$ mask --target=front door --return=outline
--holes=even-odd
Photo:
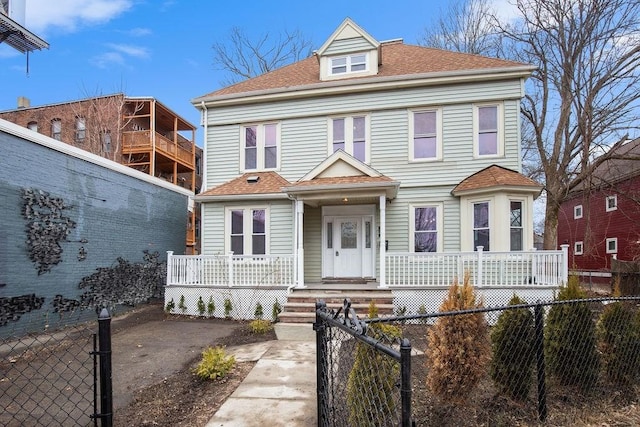
[[[373,243],[373,215],[352,215],[348,216],[324,216],[323,229],[324,236],[323,243],[323,277],[344,278],[356,278],[373,277],[374,256]]]

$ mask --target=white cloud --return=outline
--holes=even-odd
[[[146,48],[137,46],[122,44],[109,43],[105,45],[109,50],[109,51],[103,53],[95,56],[90,59],[91,64],[99,68],[106,68],[115,65],[127,65],[127,57],[136,58],[145,58],[149,57],[149,52]]]
[[[139,28],[134,28],[125,32],[128,35],[135,37],[141,37],[146,36],[152,34],[152,33],[151,29],[147,28],[143,28],[137,27]]]
[[[115,51],[128,56],[136,57],[141,58],[145,58],[149,56],[149,52],[146,48],[135,46],[130,45],[109,43],[110,44],[105,45],[114,51]]]
[[[37,34],[41,34],[51,27],[57,27],[69,31],[73,31],[79,26],[106,22],[131,8],[133,0],[58,0],[54,1],[48,0],[31,0],[26,3],[26,14],[25,23],[26,27]]]
[[[520,12],[516,5],[515,0],[491,0],[490,4],[492,8],[496,13],[501,22],[509,22],[514,20],[520,17]]]
[[[90,63],[99,68],[107,68],[112,65],[124,65],[125,61],[123,55],[117,52],[107,52],[100,55],[95,56],[90,59]]]

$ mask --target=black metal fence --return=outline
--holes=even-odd
[[[112,426],[111,344],[110,327],[111,318],[107,310],[103,309],[96,322],[16,337],[7,337],[0,340],[0,426],[86,426],[90,425]]]
[[[347,306],[335,313],[321,305],[317,307],[318,409],[318,425],[424,426],[537,425],[544,421],[551,425],[640,425],[640,409],[636,403],[640,393],[640,297],[599,298],[544,302],[450,312],[360,320]],[[411,352],[402,363],[402,351]]]

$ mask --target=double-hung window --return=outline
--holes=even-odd
[[[267,253],[267,232],[268,228],[267,219],[267,209],[263,208],[229,208],[227,212],[228,238],[228,248],[236,255],[263,255]]]
[[[617,238],[606,238],[606,253],[609,254],[616,254],[618,251]]]
[[[242,144],[243,146],[241,160],[244,170],[273,170],[279,168],[279,127],[277,123],[244,126],[242,129]]]
[[[100,136],[103,152],[108,153],[112,152],[111,151],[111,145],[112,141],[111,138],[111,134],[109,130],[105,130],[101,131]]]
[[[613,194],[615,195],[607,196],[606,199],[606,212],[609,212],[617,210],[617,195]]]
[[[86,137],[86,121],[84,117],[80,116],[78,116],[77,118],[76,116],[75,127],[75,140],[80,143],[84,142]]]
[[[368,116],[337,117],[330,119],[330,133],[329,154],[339,150],[343,150],[362,162],[369,163],[369,145]]]
[[[412,234],[411,239],[413,243],[413,248],[412,252],[436,252],[441,250],[441,242],[442,232],[441,228],[442,216],[442,209],[441,205],[415,205],[411,207],[411,230]]]
[[[477,203],[473,203],[473,232],[474,250],[476,250],[478,246],[483,246],[484,251],[490,251],[490,229],[489,206],[489,202],[479,202]]]
[[[437,109],[431,110],[411,111],[409,116],[410,138],[409,144],[410,160],[415,161],[438,160],[442,158],[441,131],[441,112]]]
[[[575,206],[574,207],[574,219],[579,219],[583,217],[583,209],[582,205],[577,205]]]
[[[27,124],[27,128],[32,131],[37,132],[38,132],[38,124],[36,121],[32,121]]]
[[[510,203],[510,251],[523,251],[523,201],[515,201],[511,200]]]
[[[61,133],[62,123],[60,119],[53,119],[51,122],[51,137],[59,141],[61,140]]]
[[[368,70],[368,55],[365,53],[330,58],[330,75],[335,75],[360,72]]]
[[[502,108],[501,104],[490,104],[488,105],[476,105],[474,108],[475,112],[474,123],[474,153],[476,157],[487,156],[501,156],[503,153],[502,120]]]

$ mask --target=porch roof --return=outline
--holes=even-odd
[[[400,183],[386,176],[378,176],[374,177],[365,175],[354,176],[322,177],[304,181],[300,181],[282,188],[286,193],[301,200],[318,202],[322,201],[331,202],[338,200],[344,202],[350,200],[353,202],[369,202],[380,196],[384,195],[388,199],[392,199],[396,197]]]
[[[208,190],[194,197],[195,200],[200,202],[226,200],[248,198],[254,199],[259,198],[285,198],[288,196],[282,192],[282,187],[290,185],[290,182],[275,172],[249,172]]]
[[[493,191],[501,187],[506,189],[531,193],[539,194],[543,187],[542,185],[516,171],[500,166],[494,164],[471,175],[460,182],[452,191],[453,196],[461,196],[471,194],[481,193],[487,191]]]

